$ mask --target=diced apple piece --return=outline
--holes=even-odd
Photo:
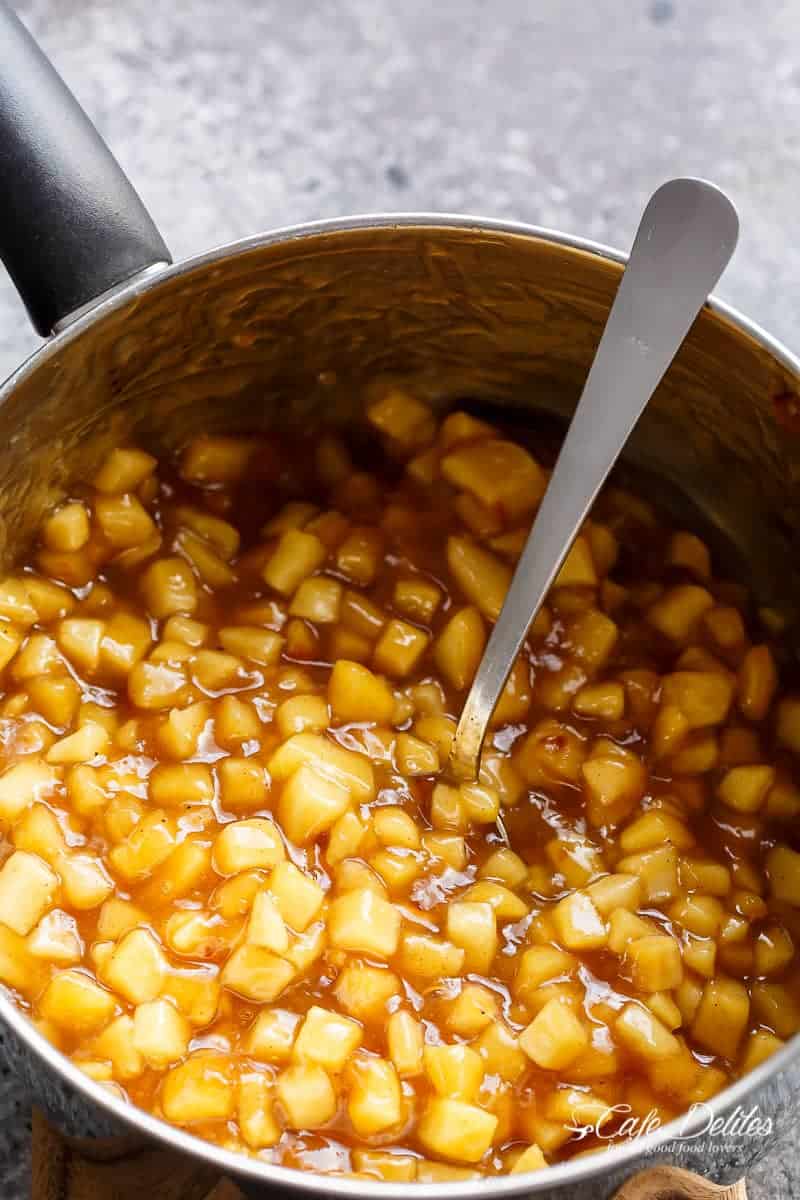
[[[275,1087],[276,1097],[284,1113],[289,1127],[298,1130],[319,1128],[327,1124],[334,1116],[337,1106],[336,1094],[329,1076],[323,1068],[313,1063],[303,1063],[288,1068],[278,1077]]]
[[[85,505],[78,501],[62,504],[45,522],[42,529],[43,540],[48,549],[66,553],[79,550],[85,545],[89,538],[90,530],[89,518]]]
[[[707,581],[711,579],[711,563],[709,550],[703,541],[694,534],[684,531],[678,531],[672,535],[668,546],[666,562],[671,566],[681,567],[691,572],[700,580]]]
[[[618,627],[606,614],[593,607],[581,613],[570,621],[567,630],[567,643],[576,659],[587,666],[593,673],[603,668],[611,657],[619,635]]]
[[[279,543],[263,570],[263,578],[268,585],[283,595],[290,596],[298,587],[301,582],[321,566],[327,555],[327,547],[313,534],[307,533],[299,529],[289,529],[283,534]]]
[[[28,936],[26,942],[29,953],[37,958],[43,959],[61,966],[69,966],[79,963],[83,957],[84,947],[74,917],[60,909],[54,909],[44,915]]]
[[[71,855],[60,858],[58,862],[58,870],[62,880],[64,902],[68,907],[82,911],[90,910],[102,904],[114,890],[114,884],[106,869],[102,859],[90,853],[73,852]]]
[[[577,888],[581,887],[604,871],[603,857],[599,850],[587,837],[566,832],[562,832],[559,836],[552,839],[545,844],[545,853],[554,870],[563,875],[569,887]]]
[[[634,985],[640,992],[653,992],[666,991],[678,986],[683,978],[683,969],[680,948],[675,939],[665,934],[654,934],[642,937],[632,942],[626,949],[626,959],[631,971]]]
[[[185,671],[182,666],[171,666],[166,663],[144,661],[136,664],[128,676],[127,689],[129,699],[134,706],[146,710],[157,710],[181,706],[187,699],[187,680]]]
[[[647,773],[640,759],[634,754],[604,739],[595,745],[589,758],[582,763],[581,770],[587,795],[587,814],[590,824],[596,827],[618,823],[632,812],[643,796],[647,785]]]
[[[104,537],[113,548],[122,550],[138,546],[152,538],[157,531],[152,518],[134,493],[125,493],[120,495],[97,497],[94,503],[94,516]]]
[[[690,730],[723,723],[728,713],[733,699],[734,689],[734,679],[725,673],[714,671],[706,672],[685,670],[676,672],[665,677],[662,682],[662,702],[676,707],[686,716]]]
[[[502,607],[511,579],[511,569],[470,539],[462,537],[449,537],[447,544],[447,558],[449,569],[468,601],[477,607],[489,621],[496,621]]]
[[[725,977],[719,976],[706,984],[691,1026],[692,1036],[705,1050],[729,1059],[734,1058],[747,1025],[750,1009],[750,1001],[746,987],[741,982]]]
[[[239,1129],[244,1140],[251,1150],[259,1150],[276,1145],[282,1135],[282,1130],[275,1117],[273,1109],[271,1080],[267,1075],[254,1071],[249,1071],[239,1077],[237,1115]]]
[[[472,784],[463,783],[459,788],[462,809],[468,823],[481,824],[492,824],[498,819],[500,808],[500,794],[494,787],[482,783]]]
[[[231,812],[246,812],[267,807],[267,777],[263,765],[255,758],[241,758],[232,756],[218,761],[216,769],[222,807]]]
[[[236,1096],[233,1065],[229,1056],[211,1051],[196,1051],[182,1064],[171,1069],[163,1080],[160,1096],[161,1109],[168,1121],[180,1125],[191,1125],[214,1121],[228,1121],[233,1115]]]
[[[765,718],[769,710],[778,685],[778,674],[772,654],[768,646],[758,645],[750,648],[743,657],[739,667],[738,678],[738,706],[743,715],[750,721],[760,721]]]
[[[437,666],[453,688],[463,691],[471,683],[480,661],[486,642],[486,634],[482,617],[477,608],[470,606],[456,611],[450,618],[435,642],[434,655]]]
[[[754,949],[754,957],[755,973],[759,976],[766,976],[780,973],[792,960],[794,956],[794,943],[789,933],[780,925],[772,924],[761,930],[756,937]]]
[[[583,892],[574,892],[559,902],[552,912],[559,941],[569,950],[591,950],[603,947],[608,940],[608,931],[605,923],[589,896]]]
[[[671,844],[679,850],[685,850],[694,844],[694,837],[683,822],[664,809],[651,809],[640,816],[623,830],[619,839],[619,846],[624,855],[644,852],[666,844]]]
[[[417,1133],[422,1145],[433,1154],[459,1162],[478,1163],[490,1147],[498,1124],[497,1117],[473,1105],[441,1097],[435,1097],[428,1104],[419,1122]]]
[[[149,799],[157,805],[171,807],[192,804],[210,804],[214,797],[214,783],[210,767],[205,763],[188,763],[179,765],[161,764],[154,769],[149,778]]]
[[[38,713],[51,725],[63,730],[72,723],[80,702],[80,690],[75,680],[68,676],[45,675],[39,677],[35,677],[28,682],[27,690],[30,708]],[[54,761],[50,757],[46,761]]]
[[[642,896],[642,886],[640,878],[634,874],[615,873],[596,880],[585,889],[601,916],[607,917],[616,909],[627,909],[633,912],[640,907]]]
[[[663,992],[651,992],[645,999],[645,1003],[659,1020],[671,1031],[678,1029],[683,1022],[682,1014],[678,1006],[671,997],[669,993]]]
[[[625,692],[622,684],[613,681],[586,684],[576,693],[572,706],[573,710],[578,716],[608,720],[619,720],[623,716],[625,708]]]
[[[487,975],[498,948],[498,941],[495,911],[489,903],[463,902],[451,901],[447,907],[446,929],[449,940],[464,951],[464,969],[471,972]]]
[[[414,670],[430,642],[430,635],[407,622],[394,618],[387,623],[373,651],[373,664],[379,670],[395,678],[405,678]]]
[[[368,889],[356,889],[338,898],[332,903],[329,913],[329,934],[333,945],[349,952],[373,955],[379,958],[389,958],[394,954],[398,945],[400,928],[400,914],[392,904]]]
[[[753,1030],[747,1040],[741,1062],[741,1069],[743,1074],[747,1074],[784,1046],[785,1042],[766,1030]]]
[[[246,941],[251,944],[281,954],[289,948],[289,937],[286,925],[273,898],[267,892],[258,892],[254,899],[246,931]]]
[[[270,758],[268,766],[272,779],[276,782],[284,782],[305,764],[351,793],[357,803],[364,803],[374,798],[375,784],[372,764],[365,756],[343,748],[319,733],[303,732],[289,737]]]
[[[143,816],[120,844],[114,846],[108,854],[108,861],[112,869],[129,883],[148,877],[171,853],[175,845],[175,833],[170,821],[162,810],[153,810]]]
[[[162,993],[168,966],[167,960],[159,943],[150,931],[137,928],[124,935],[114,948],[102,972],[104,980],[112,988],[132,1004],[139,1005],[156,999]]]
[[[304,845],[314,840],[327,831],[352,805],[351,792],[337,780],[324,776],[313,766],[303,763],[284,785],[278,805],[278,817],[289,839],[297,845]]]
[[[514,765],[528,784],[543,785],[563,782],[576,784],[581,778],[581,770],[587,751],[586,742],[574,731],[554,719],[549,718],[539,722],[523,741],[520,750],[515,753]]]
[[[97,1037],[92,1044],[92,1053],[101,1061],[107,1060],[111,1063],[113,1075],[124,1083],[139,1076],[145,1068],[144,1060],[133,1044],[134,1022],[130,1016],[122,1015],[111,1022]]]
[[[85,763],[107,752],[110,742],[109,733],[99,724],[87,723],[74,732],[55,742],[46,753],[46,761],[52,764],[66,764]]]
[[[417,932],[406,932],[401,943],[399,959],[402,970],[410,975],[428,979],[453,977],[463,973],[465,958],[465,951],[451,942],[425,933]]]
[[[306,972],[320,957],[326,949],[328,941],[324,922],[318,920],[302,933],[296,934],[290,941],[290,945],[285,955],[286,959],[292,964],[298,973]]]
[[[215,1018],[219,1009],[221,992],[218,974],[218,968],[212,965],[202,966],[195,964],[185,972],[172,970],[167,977],[162,995],[172,1000],[194,1028],[202,1028],[208,1026]]]
[[[477,983],[463,983],[459,994],[452,1003],[447,1015],[446,1022],[448,1029],[460,1036],[472,1038],[486,1028],[498,1015],[498,998],[487,988]]]
[[[315,1005],[308,1010],[293,1047],[292,1055],[295,1060],[315,1063],[334,1073],[342,1071],[362,1041],[363,1032],[359,1023]]]
[[[706,896],[699,893],[693,893],[682,898],[678,898],[669,908],[668,913],[670,919],[677,922],[690,932],[702,937],[717,937],[726,915],[723,905],[716,897]]]
[[[583,535],[579,535],[572,544],[562,565],[554,583],[554,587],[595,587],[599,581],[596,569],[588,541]]]
[[[337,1001],[343,1009],[359,1020],[377,1022],[386,1021],[389,1003],[401,994],[402,989],[399,978],[391,971],[364,964],[353,963],[344,967],[337,980],[334,990]]]
[[[274,1008],[260,1012],[246,1037],[245,1046],[246,1053],[251,1057],[261,1061],[278,1064],[285,1064],[290,1060],[295,1037],[302,1017],[289,1010]]]
[[[227,960],[221,974],[222,985],[237,994],[256,1003],[266,1004],[276,1000],[295,976],[295,968],[291,963],[260,947],[244,943],[237,948]]]
[[[190,614],[195,611],[198,601],[197,585],[191,567],[179,557],[170,557],[154,560],[146,569],[141,578],[141,591],[148,610],[156,619],[163,619],[177,613]]]
[[[383,1133],[400,1124],[403,1116],[403,1102],[400,1082],[394,1065],[383,1058],[364,1058],[353,1059],[349,1069],[350,1083],[347,1111],[354,1130],[358,1136],[367,1138]]]
[[[519,921],[528,915],[529,909],[527,904],[523,900],[507,887],[487,879],[483,879],[478,881],[460,896],[460,900],[467,902],[480,903],[486,902],[492,906],[498,919],[502,921]]]
[[[540,1068],[548,1070],[562,1070],[571,1064],[589,1045],[589,1036],[586,1026],[567,1005],[555,997],[544,1005],[533,1020],[519,1036],[519,1046]]]
[[[328,697],[332,714],[338,723],[356,722],[374,722],[378,724],[391,724],[395,703],[393,694],[387,683],[361,664],[340,659],[336,662],[330,677],[328,687]]]
[[[395,585],[393,596],[394,607],[413,620],[428,624],[433,617],[442,599],[441,589],[434,583],[420,574],[407,579],[398,579]]]
[[[646,1063],[657,1062],[680,1051],[681,1043],[654,1014],[644,1007],[635,1003],[628,1003],[622,1010],[613,1027],[616,1039],[638,1058]]]
[[[360,1175],[386,1182],[411,1182],[417,1179],[417,1159],[413,1156],[387,1151],[367,1149],[354,1149],[351,1153],[354,1168]]]
[[[684,941],[682,948],[683,962],[688,969],[705,978],[710,978],[714,976],[715,972],[717,952],[717,944],[712,940],[704,938],[692,938]]]
[[[37,855],[17,850],[5,862],[0,872],[0,921],[21,936],[27,935],[45,913],[52,907],[60,882],[58,875]]]
[[[656,849],[625,857],[616,864],[620,872],[638,875],[642,884],[644,901],[659,904],[676,896],[679,890],[678,875],[678,855],[674,846],[666,845]]]
[[[292,599],[289,609],[290,615],[310,621],[317,625],[333,624],[339,620],[343,590],[342,584],[333,579],[322,576],[315,576],[302,581]]]
[[[274,666],[279,660],[284,643],[284,638],[270,630],[247,626],[226,626],[218,631],[219,642],[225,651],[246,661],[261,666]]]
[[[273,897],[282,918],[293,930],[300,933],[304,932],[319,913],[325,898],[324,890],[315,880],[287,860],[278,864],[271,873],[269,880],[269,894]]]
[[[684,643],[688,640],[693,629],[704,613],[713,607],[714,601],[712,596],[706,589],[696,585],[679,585],[670,589],[649,608],[646,615],[649,623],[666,637],[677,643]]]
[[[652,922],[638,915],[623,908],[618,908],[611,913],[609,925],[609,936],[608,947],[614,954],[623,955],[632,941],[639,938],[648,936],[658,932],[657,926]]]
[[[752,1009],[756,1021],[771,1028],[782,1038],[792,1037],[800,1028],[800,1006],[793,992],[785,984],[767,981],[756,981],[751,985]]]
[[[545,1116],[549,1122],[557,1122],[568,1127],[586,1124],[595,1129],[600,1129],[614,1118],[614,1109],[602,1097],[568,1086],[561,1086],[552,1093],[545,1107]]]
[[[215,707],[214,720],[214,730],[215,740],[229,751],[237,751],[245,742],[260,741],[263,729],[257,713],[252,705],[239,697],[229,694],[222,697]],[[202,709],[203,705],[197,705],[192,707]]]
[[[454,486],[467,491],[489,509],[498,512],[502,519],[511,522],[534,509],[541,499],[545,488],[545,476],[533,457],[522,447],[510,441],[490,439],[458,445],[442,458],[440,466],[443,477]]]
[[[117,1008],[113,994],[102,988],[80,969],[67,969],[53,975],[38,1003],[39,1015],[59,1028],[79,1036],[95,1032],[109,1022]]]
[[[433,439],[436,427],[434,415],[429,407],[409,392],[398,386],[392,385],[386,389],[382,395],[370,405],[367,414],[369,422],[383,434],[394,441],[405,451],[410,451],[428,443]]]
[[[298,734],[305,731],[320,732],[327,728],[329,721],[329,712],[327,703],[321,696],[309,695],[298,695],[282,702],[276,710],[275,719],[281,737],[286,740],[294,734]]]
[[[528,1059],[519,1046],[518,1039],[501,1020],[495,1020],[486,1027],[472,1044],[485,1061],[487,1073],[499,1075],[505,1082],[514,1083],[522,1076],[528,1065]]]
[[[129,901],[112,895],[103,905],[98,915],[97,924],[97,935],[102,940],[117,941],[126,933],[137,926],[147,924],[147,915]]]
[[[148,1065],[157,1069],[166,1067],[177,1061],[187,1053],[191,1033],[190,1027],[185,1018],[169,1000],[163,998],[140,1004],[136,1007],[133,1018],[132,1046]]]
[[[201,434],[191,441],[182,454],[180,472],[182,478],[192,483],[205,484],[234,483],[243,477],[250,461],[258,447],[258,443],[252,438]]]
[[[12,765],[0,775],[0,818],[9,821],[13,821],[38,800],[47,796],[57,787],[59,777],[56,770],[37,757],[32,757]]]
[[[103,494],[131,492],[152,474],[158,461],[152,456],[137,448],[116,447],[109,453],[93,480],[93,486]]]
[[[227,689],[245,686],[248,677],[244,662],[240,657],[225,651],[201,648],[190,657],[192,681],[207,694],[215,696]]]
[[[397,806],[388,805],[377,808],[373,815],[373,828],[375,835],[383,846],[416,850],[420,848],[420,834],[417,824],[409,814]]]
[[[423,1055],[424,1069],[432,1086],[438,1094],[445,1097],[470,1103],[475,1101],[485,1074],[485,1064],[479,1053],[472,1048],[463,1044],[442,1045],[425,1045]]]
[[[763,807],[768,793],[775,780],[775,771],[773,767],[764,765],[748,765],[746,766],[735,766],[728,770],[718,786],[718,795],[727,806],[739,812],[750,813],[756,812]]]
[[[529,947],[521,956],[513,986],[514,996],[524,1002],[532,992],[546,982],[560,979],[574,973],[577,967],[577,960],[571,955],[551,945]]]
[[[270,818],[260,817],[232,822],[224,826],[215,839],[213,849],[214,868],[222,875],[231,876],[253,868],[272,868],[285,859],[285,850],[277,826]]]
[[[422,1071],[424,1034],[422,1024],[406,1010],[399,1010],[390,1015],[387,1024],[387,1045],[390,1057],[399,1075],[403,1078],[416,1076]]]
[[[525,1173],[544,1168],[548,1165],[547,1161],[542,1150],[538,1145],[534,1143],[526,1148],[515,1161],[509,1173],[514,1174]]]

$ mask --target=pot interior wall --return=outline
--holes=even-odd
[[[315,233],[249,249],[181,271],[100,320],[28,371],[0,405],[0,440],[7,448],[0,464],[0,549],[8,566],[24,552],[45,509],[90,472],[109,447],[131,438],[157,450],[173,448],[198,430],[246,430],[354,423],[377,380],[402,379],[438,407],[464,401],[500,409],[516,423],[535,426],[544,413],[566,418],[574,407],[619,278],[620,265],[589,253],[523,234],[461,226],[403,225]],[[800,424],[788,399],[798,384],[762,345],[716,313],[705,310],[631,440],[626,457],[649,476],[648,493],[681,518],[690,509],[732,561],[729,570],[752,583],[759,601],[793,614],[800,603]]]

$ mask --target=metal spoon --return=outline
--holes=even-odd
[[[706,181],[680,177],[661,185],[648,202],[602,336],[554,470],[463,709],[447,765],[447,774],[456,781],[474,781],[478,774],[481,751],[488,725],[511,669],[532,624],[592,504],[640,416],[733,253],[740,228],[735,208],[722,191]]]

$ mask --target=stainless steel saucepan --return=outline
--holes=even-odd
[[[618,283],[624,256],[595,244],[538,228],[471,217],[416,214],[351,217],[262,234],[175,265],[143,206],[88,120],[25,31],[0,1],[0,252],[45,343],[0,389],[0,556],[8,565],[24,552],[45,510],[124,438],[167,451],[195,430],[305,427],[319,417],[346,425],[356,420],[365,385],[379,377],[402,379],[438,407],[467,397],[526,426],[572,412]],[[761,603],[781,608],[792,621],[800,600],[800,362],[748,319],[712,300],[702,313],[631,440],[627,459],[647,475],[652,493],[679,518],[701,521],[733,575],[748,580]],[[518,1195],[602,1200],[636,1171],[663,1161],[694,1169],[723,1184],[737,1179],[796,1123],[790,1067],[800,1052],[799,1038],[693,1114],[629,1144],[529,1175],[436,1185],[386,1184],[300,1173],[227,1153],[114,1098],[55,1050],[6,996],[0,995],[0,1029],[5,1057],[34,1099],[65,1131],[80,1136],[136,1135],[157,1140],[226,1171],[255,1196],[286,1189],[316,1195],[457,1200]],[[710,1131],[711,1119],[747,1111],[758,1106],[759,1132],[751,1133]]]

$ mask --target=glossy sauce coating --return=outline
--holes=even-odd
[[[707,547],[691,533],[666,526],[643,499],[613,488],[601,497],[534,627],[500,704],[478,787],[454,789],[439,779],[455,722],[547,478],[535,457],[496,429],[457,412],[440,424],[414,397],[390,390],[373,405],[357,451],[332,434],[297,440],[199,437],[171,464],[132,448],[119,451],[45,523],[34,563],[0,585],[2,688],[0,977],[49,1037],[91,1075],[136,1104],[224,1146],[300,1169],[426,1181],[538,1168],[611,1141],[626,1117],[669,1119],[758,1063],[800,1027],[800,984],[793,942],[800,933],[800,859],[790,841],[800,804],[795,757],[800,748],[800,700],[779,689],[780,631],[776,613],[753,614],[743,587],[713,578]]]

